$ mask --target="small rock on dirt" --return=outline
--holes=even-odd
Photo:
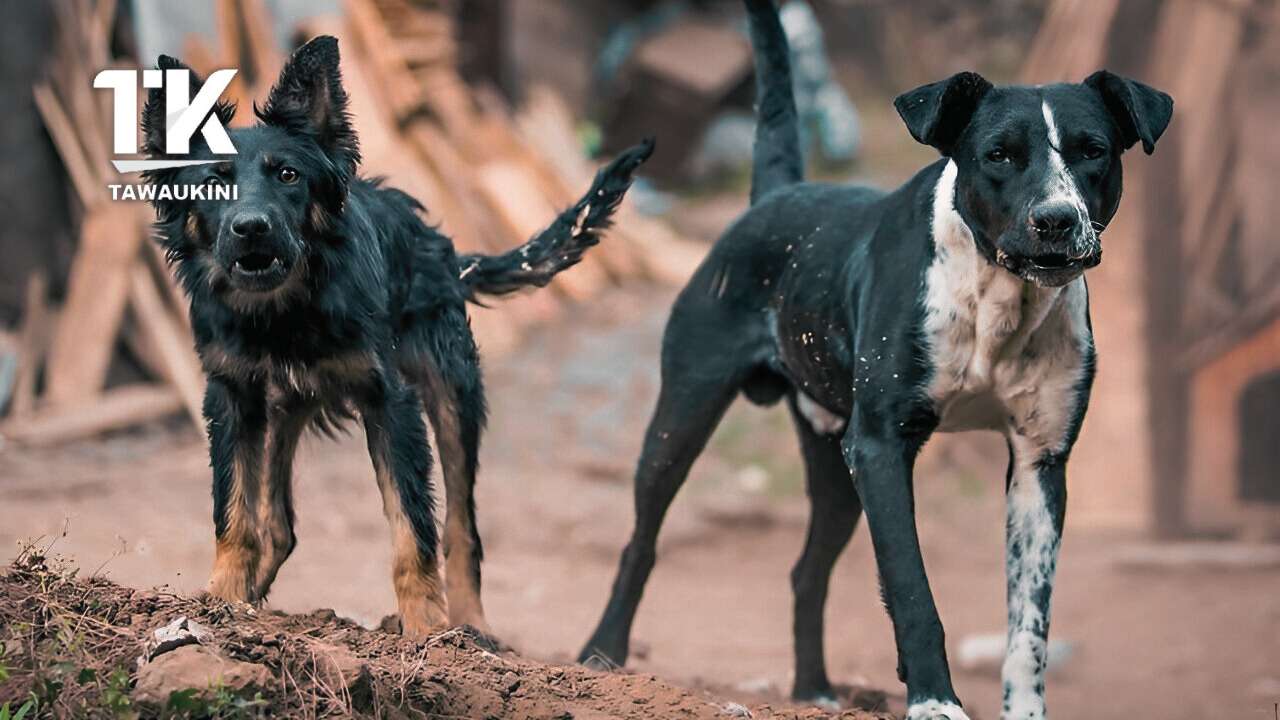
[[[218,687],[243,695],[268,687],[271,677],[267,668],[261,665],[243,662],[221,656],[211,649],[202,645],[184,645],[157,657],[141,668],[132,696],[134,701],[147,705],[163,707],[172,693],[192,689],[202,692]]]
[[[514,672],[508,671],[502,677],[500,682],[503,689],[503,694],[508,696],[513,694],[520,688],[521,681],[518,675]]]
[[[312,647],[313,658],[317,681],[338,693],[344,691],[350,696],[354,708],[363,710],[372,706],[373,694],[373,679],[367,663],[349,649],[343,646],[316,643]]]
[[[169,624],[154,631],[144,646],[144,651],[139,660],[139,666],[144,664],[163,654],[170,652],[182,646],[196,644],[206,644],[212,640],[212,635],[207,628],[185,616],[180,616]]]
[[[748,708],[738,703],[730,702],[721,707],[721,713],[730,717],[745,718],[752,718],[752,713]]]

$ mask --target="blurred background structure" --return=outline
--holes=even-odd
[[[0,121],[0,466],[0,541],[57,531],[72,513],[86,564],[121,539],[117,570],[124,580],[198,587],[210,547],[199,411],[202,378],[188,338],[184,301],[147,235],[148,207],[108,201],[109,94],[91,89],[93,74],[106,67],[149,67],[159,51],[179,56],[200,72],[236,66],[237,122],[248,123],[290,48],[310,34],[336,34],[365,158],[364,168],[419,198],[460,247],[498,249],[520,243],[574,197],[603,157],[645,135],[657,135],[659,150],[604,243],[546,292],[476,311],[474,322],[491,375],[497,427],[486,439],[480,510],[496,582],[486,587],[500,632],[551,658],[574,652],[599,608],[630,511],[629,473],[656,389],[658,336],[673,294],[717,235],[745,208],[753,94],[751,53],[738,0],[234,0],[181,4],[150,0],[59,0],[8,4],[0,31],[1,90],[10,101]],[[786,10],[813,178],[896,185],[932,159],[932,150],[913,144],[889,104],[894,94],[969,68],[997,82],[1076,82],[1101,67],[1141,79],[1175,97],[1175,119],[1154,155],[1126,154],[1126,198],[1104,239],[1105,261],[1088,276],[1100,362],[1092,406],[1072,461],[1067,541],[1059,627],[1084,650],[1067,676],[1079,692],[1129,691],[1144,698],[1201,689],[1213,700],[1070,706],[1064,717],[1209,717],[1224,707],[1268,710],[1280,691],[1280,347],[1280,205],[1275,202],[1280,159],[1280,6],[1271,0],[792,0]],[[698,546],[697,557],[755,579],[756,563],[768,563],[760,601],[786,618],[784,571],[804,532],[789,519],[803,507],[799,461],[780,412],[734,409],[695,478],[693,519],[662,547]],[[931,443],[920,502],[939,518],[936,554],[969,542],[989,554],[929,563],[970,609],[958,612],[961,634],[999,628],[1002,448],[990,438],[961,436]],[[728,629],[680,658],[639,655],[641,666],[695,682],[714,681],[721,660],[741,679],[789,665],[786,633],[768,627],[756,647]],[[282,573],[278,601],[290,610],[314,607],[321,557],[362,564],[384,544],[353,519],[315,522],[351,546],[309,556],[305,507],[302,552]],[[656,645],[694,634],[677,614],[737,602],[710,585],[738,577],[662,565],[689,586],[653,585],[654,611],[671,627],[640,629]],[[834,672],[875,685],[894,685],[887,622],[879,617],[847,632],[867,643],[828,644]],[[843,572],[862,573],[850,594],[874,596],[866,541],[859,537]],[[353,591],[327,601],[364,620],[382,600]],[[365,474],[340,452],[310,445],[314,462]],[[330,471],[316,487],[299,491],[343,497],[350,481]],[[979,667],[967,683],[987,696],[998,683]],[[973,517],[946,517],[960,508],[992,527],[971,538]],[[1121,642],[1129,631],[1144,639],[1150,658]],[[521,579],[530,567],[543,573],[544,589]],[[1142,606],[1117,612],[1117,595]]]

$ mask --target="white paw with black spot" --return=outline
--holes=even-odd
[[[910,704],[906,716],[906,720],[970,720],[969,716],[957,705],[949,702],[943,702],[935,700],[929,700]]]

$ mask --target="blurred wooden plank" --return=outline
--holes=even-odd
[[[1127,570],[1181,572],[1193,569],[1235,570],[1254,571],[1280,567],[1280,545],[1257,543],[1198,541],[1131,544],[1117,549],[1112,563],[1118,568]]]
[[[100,176],[89,163],[83,148],[76,128],[50,86],[43,83],[37,83],[33,88],[33,96],[36,106],[61,158],[78,196],[86,208],[94,207],[105,199],[105,189],[100,184]]]
[[[61,407],[46,407],[35,413],[18,418],[11,418],[0,425],[0,437],[17,444],[29,446],[49,446],[91,437],[108,431],[126,428],[179,412],[183,407],[181,399],[176,391],[168,387],[150,384],[138,384],[113,389],[75,404]]]
[[[147,265],[137,263],[130,271],[129,299],[132,312],[147,343],[154,351],[163,371],[163,378],[177,390],[191,419],[199,428],[203,423],[202,407],[205,387],[205,378],[190,335],[167,306]]]
[[[423,108],[423,98],[407,62],[398,51],[398,45],[385,24],[377,7],[371,0],[346,0],[347,18],[354,37],[364,50],[381,81],[378,87],[396,122],[403,123]]]
[[[1053,0],[1031,46],[1030,53],[1021,70],[1021,81],[1027,83],[1078,82],[1103,66],[1106,55],[1106,43],[1120,0]]]
[[[35,408],[36,386],[39,368],[44,359],[52,332],[53,319],[47,304],[48,283],[45,275],[41,271],[30,275],[26,289],[23,320],[20,327],[18,343],[18,366],[15,379],[13,396],[10,405],[10,415],[17,416],[31,412]]]
[[[143,234],[137,223],[138,215],[134,206],[124,203],[104,203],[85,217],[81,232],[81,241],[70,272],[67,297],[49,354],[46,376],[46,402],[56,405],[74,404],[102,390],[123,316],[129,287],[129,268],[138,261],[138,253]]]

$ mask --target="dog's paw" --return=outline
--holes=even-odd
[[[934,700],[915,702],[909,706],[906,716],[906,720],[970,720],[969,716],[957,705],[953,703]]]
[[[843,708],[842,704],[836,696],[832,694],[823,693],[803,698],[797,698],[797,701],[806,704],[811,705],[829,713],[839,713]]]
[[[585,651],[579,658],[579,663],[590,670],[605,672],[612,672],[621,668],[621,665],[615,662],[608,656],[599,652],[594,652],[588,653]]]
[[[402,635],[407,638],[416,642],[421,642],[426,640],[431,636],[451,629],[444,614],[434,616],[417,613],[406,615],[398,614],[385,617],[380,624],[380,628],[389,633]]]

